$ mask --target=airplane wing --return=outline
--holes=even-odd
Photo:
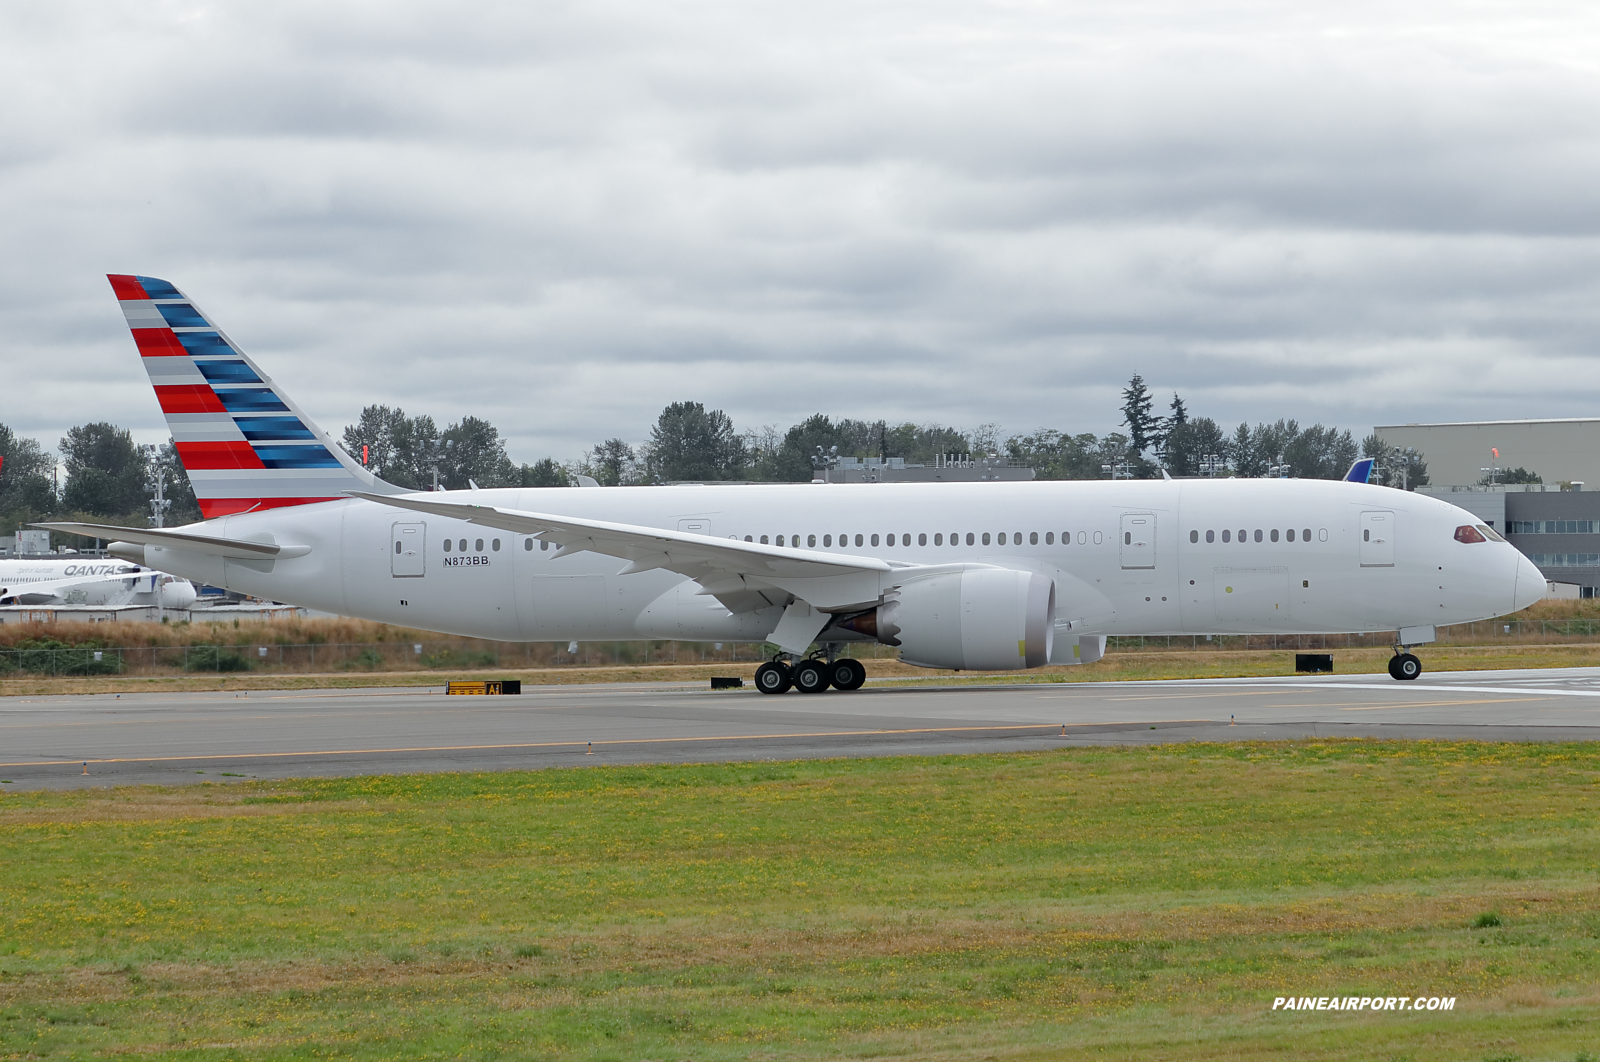
[[[880,591],[880,575],[904,567],[876,558],[760,544],[671,530],[454,502],[434,501],[418,495],[395,496],[346,491],[350,495],[380,504],[436,515],[552,541],[565,551],[598,553],[629,561],[617,574],[630,574],[656,569],[672,571],[701,583],[703,593],[715,596],[731,611],[740,612],[788,602],[775,590],[800,597],[821,611],[842,611],[876,604]]]
[[[155,545],[219,556],[246,559],[274,558],[289,559],[310,553],[310,546],[282,545],[269,541],[232,539],[187,532],[148,528],[144,529],[76,522],[40,522],[28,526],[113,541],[144,545]]]

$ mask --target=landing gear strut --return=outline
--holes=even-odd
[[[1388,668],[1390,674],[1394,679],[1403,681],[1414,680],[1419,677],[1422,672],[1422,666],[1419,658],[1409,652],[1397,652],[1390,660]],[[1395,647],[1399,650],[1406,647]]]

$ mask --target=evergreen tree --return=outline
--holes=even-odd
[[[468,416],[447,428],[441,435],[446,444],[440,470],[441,485],[449,489],[464,489],[475,483],[481,488],[519,486],[521,482],[520,470],[510,459],[497,429],[485,419]]]
[[[614,438],[605,441],[586,454],[579,470],[591,476],[602,486],[617,486],[639,481],[634,448],[619,438]]]
[[[21,437],[4,424],[0,424],[0,527],[8,534],[20,523],[24,523],[51,514],[57,505],[52,478],[55,461],[37,440]]]
[[[532,465],[521,465],[521,487],[567,487],[572,485],[567,470],[551,458],[547,457]]]
[[[106,518],[125,518],[146,512],[146,464],[128,432],[104,421],[72,427],[59,445],[68,474],[62,492],[62,503],[67,510]]]
[[[709,481],[741,478],[746,461],[743,439],[738,435],[730,418],[721,410],[707,410],[700,402],[678,402],[665,407],[651,431],[647,460],[653,473],[668,481],[698,480]]]
[[[1136,372],[1131,379],[1128,387],[1123,390],[1124,403],[1122,409],[1125,424],[1129,427],[1128,444],[1131,456],[1137,458],[1143,456],[1144,451],[1153,447],[1159,434],[1159,418],[1152,416],[1153,399],[1141,376]]]

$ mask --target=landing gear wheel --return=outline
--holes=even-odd
[[[840,691],[851,691],[859,689],[865,682],[867,675],[864,665],[852,658],[839,658],[829,667],[828,673],[831,684]]]
[[[826,691],[830,686],[828,667],[823,661],[809,659],[798,662],[791,670],[791,677],[794,685],[801,693],[818,693]]]
[[[760,693],[767,694],[780,694],[788,691],[792,683],[791,670],[781,663],[773,661],[760,665],[755,674],[755,684]]]
[[[1422,666],[1420,661],[1415,655],[1408,653],[1402,653],[1393,657],[1389,664],[1389,672],[1394,679],[1402,681],[1414,680],[1419,677],[1422,672]]]

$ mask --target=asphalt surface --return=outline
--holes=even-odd
[[[1341,737],[1503,740],[1600,740],[1600,668],[1567,669],[1441,673],[1403,684],[1381,675],[1111,683],[869,687],[853,693],[761,695],[750,689],[712,692],[700,683],[531,687],[519,697],[444,696],[442,688],[0,697],[0,782],[5,790],[363,774],[499,770],[646,762],[697,762],[987,752],[1085,745]]]

